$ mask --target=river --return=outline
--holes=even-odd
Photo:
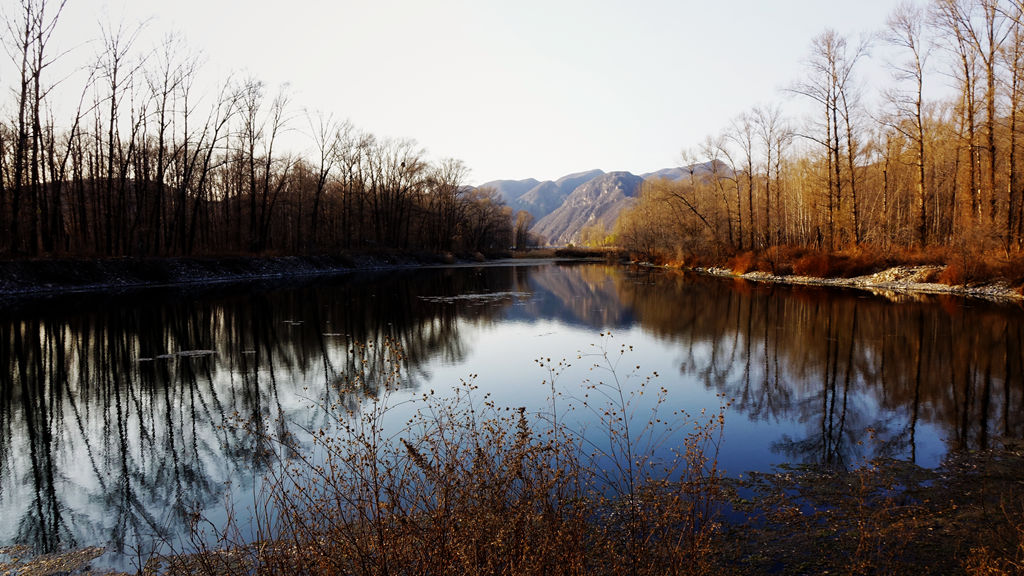
[[[0,546],[22,542],[42,551],[94,545],[108,546],[111,567],[134,568],[156,547],[179,541],[198,516],[217,524],[229,502],[235,514],[243,514],[267,467],[256,439],[228,422],[273,422],[315,430],[325,416],[311,407],[349,374],[367,371],[367,358],[352,353],[358,343],[398,342],[403,352],[400,395],[415,396],[470,381],[497,404],[543,411],[550,401],[550,373],[536,360],[566,360],[556,382],[571,395],[590,379],[601,351],[627,350],[615,375],[627,388],[650,377],[667,391],[663,410],[712,411],[729,398],[718,462],[729,476],[786,464],[814,463],[847,468],[877,457],[899,458],[932,468],[952,449],[984,449],[1024,435],[1024,312],[1021,307],[946,296],[909,296],[756,283],[663,270],[594,264],[544,262],[355,273],[327,278],[26,299],[0,307],[0,471]]]

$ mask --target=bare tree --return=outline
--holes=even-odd
[[[896,88],[888,92],[888,99],[895,108],[895,119],[888,124],[913,142],[915,149],[916,182],[918,214],[917,234],[920,245],[925,246],[928,242],[928,207],[925,167],[925,129],[923,116],[925,67],[931,48],[924,36],[925,13],[922,9],[909,0],[904,0],[888,18],[886,40],[907,54],[904,61],[891,64],[897,81],[910,84],[910,89]]]
[[[1010,76],[1008,84],[1009,98],[1009,134],[1006,190],[1007,202],[1005,248],[1009,250],[1015,245],[1018,250],[1024,247],[1024,196],[1018,172],[1019,145],[1018,130],[1022,105],[1024,105],[1024,3],[1017,1],[1004,9],[1011,27],[1008,43],[1003,52],[1004,67],[1009,70]]]
[[[477,188],[468,192],[466,198],[466,217],[462,224],[461,236],[463,248],[478,251],[506,250],[513,241],[513,233],[511,217],[511,209],[504,204],[499,193],[494,188]]]
[[[936,27],[945,38],[949,48],[957,57],[960,63],[958,72],[961,85],[960,121],[961,127],[961,137],[968,154],[968,184],[970,203],[970,219],[975,224],[980,223],[981,214],[981,201],[977,184],[978,154],[976,143],[977,128],[976,79],[976,62],[978,57],[970,38],[970,33],[966,30],[970,25],[969,9],[962,0],[936,0],[932,5],[932,19]]]
[[[753,118],[749,113],[743,113],[732,122],[728,137],[740,148],[743,160],[743,167],[747,184],[746,188],[747,194],[748,227],[749,248],[756,248],[755,236],[757,227],[754,212],[754,170],[753,166],[754,156],[754,142],[756,134]],[[738,194],[738,210],[742,210],[739,204],[740,198]],[[742,228],[742,221],[739,226]]]
[[[319,247],[319,226],[322,218],[321,207],[324,193],[331,173],[338,161],[344,144],[352,138],[353,126],[348,121],[338,122],[330,115],[317,114],[315,118],[311,115],[307,115],[310,126],[310,131],[316,147],[317,156],[316,173],[316,181],[311,216],[311,225],[309,234],[307,250]]]
[[[424,220],[428,224],[423,232],[427,245],[440,250],[451,250],[454,246],[454,237],[460,222],[465,216],[463,198],[466,191],[464,181],[468,174],[468,169],[463,162],[455,159],[446,159],[429,169],[424,188],[424,208],[428,215]]]
[[[728,145],[730,139],[726,132],[707,139],[703,150],[706,156],[711,159],[715,184],[719,191],[724,205],[728,222],[729,244],[734,248],[743,250],[743,225],[741,204],[741,189],[737,166]],[[736,201],[736,227],[734,236],[729,206],[728,194],[722,181],[730,181],[734,189]]]
[[[43,102],[51,87],[43,84],[43,73],[55,60],[46,51],[67,0],[62,0],[53,5],[44,0],[20,0],[17,12],[5,18],[4,49],[19,71],[19,81],[15,92],[17,113],[14,123],[13,173],[9,185],[0,184],[5,201],[8,191],[10,195],[9,231],[11,249],[16,252],[26,250],[32,254],[38,254],[43,246],[41,196],[45,193],[40,169],[43,142],[42,117]],[[29,239],[26,243],[22,237],[22,201],[24,192],[28,193],[28,211]]]
[[[126,215],[128,210],[126,199],[129,185],[127,170],[133,152],[134,138],[129,138],[127,143],[121,139],[122,117],[122,103],[132,92],[135,73],[142,67],[142,62],[131,58],[133,46],[142,27],[128,29],[122,21],[116,28],[111,25],[102,26],[102,50],[97,56],[95,71],[98,80],[103,83],[102,88],[106,91],[99,100],[106,103],[105,132],[106,136],[104,166],[102,177],[103,194],[101,200],[103,204],[105,252],[109,254],[123,253],[126,236],[126,221],[114,217]],[[130,122],[132,136],[137,126],[135,122]]]
[[[828,240],[830,249],[835,249],[836,224],[837,214],[842,214],[843,201],[842,152],[844,141],[847,149],[846,161],[850,179],[854,236],[855,242],[860,242],[860,207],[856,192],[856,160],[857,148],[854,140],[852,115],[855,96],[852,78],[855,65],[866,52],[868,47],[867,41],[863,41],[851,49],[846,39],[830,28],[813,38],[810,58],[806,63],[809,73],[808,78],[792,87],[791,91],[806,96],[820,105],[824,112],[824,137],[803,135],[824,146],[827,153],[826,163],[828,172]],[[841,118],[845,125],[845,133],[841,132],[840,125]]]
[[[783,152],[791,137],[789,129],[783,118],[781,108],[777,105],[755,107],[754,120],[761,146],[765,153],[764,172],[764,202],[765,225],[764,235],[769,245],[777,244],[781,238],[783,212],[781,208],[781,164]],[[774,195],[776,222],[773,229],[771,207]]]
[[[170,217],[167,211],[168,204],[165,197],[169,191],[166,186],[169,168],[176,158],[176,152],[173,144],[177,99],[182,84],[198,66],[195,58],[179,58],[185,50],[183,39],[172,35],[166,37],[153,55],[150,61],[155,63],[155,68],[147,68],[145,77],[153,107],[150,120],[155,123],[155,141],[144,147],[146,175],[142,179],[152,190],[152,200],[148,206],[140,206],[140,210],[147,209],[144,239],[144,253],[166,253],[170,240],[168,232],[165,228]]]
[[[515,222],[514,245],[517,250],[526,250],[531,243],[529,230],[534,221],[533,215],[526,210],[519,210],[516,215]]]

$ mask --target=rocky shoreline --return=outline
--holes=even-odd
[[[726,268],[693,268],[695,272],[716,276],[741,278],[752,281],[817,286],[852,288],[863,290],[898,301],[910,295],[919,294],[948,295],[977,298],[1010,303],[1024,303],[1024,292],[1019,288],[1015,288],[1005,281],[974,285],[950,285],[933,282],[929,279],[937,277],[943,268],[942,266],[897,266],[873,274],[847,278],[824,278],[790,275],[774,275],[760,271],[738,274]]]

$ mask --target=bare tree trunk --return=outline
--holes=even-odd
[[[1024,45],[1020,22],[1013,22],[1013,44],[1010,54],[1008,65],[1011,74],[1010,89],[1009,132],[1007,178],[1007,199],[1005,249],[1009,252],[1015,243],[1020,250],[1021,244],[1020,224],[1017,218],[1017,206],[1020,201],[1018,197],[1020,189],[1019,178],[1017,172],[1017,157],[1018,151],[1017,128],[1021,103],[1021,58]]]
[[[860,245],[862,238],[862,229],[860,215],[860,207],[857,194],[856,151],[856,143],[854,138],[850,114],[850,109],[845,91],[842,91],[841,98],[846,134],[847,160],[850,182],[850,191],[852,203],[852,208],[855,245]]]

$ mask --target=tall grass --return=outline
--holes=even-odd
[[[657,374],[640,377],[638,366],[622,373],[629,347],[611,348],[612,335],[604,335],[600,345],[575,359],[589,365],[590,375],[578,393],[563,390],[559,383],[571,363],[542,360],[551,394],[549,406],[533,414],[524,407],[500,406],[478,389],[475,375],[457,385],[451,394],[424,393],[414,398],[403,392],[402,349],[395,343],[385,343],[385,354],[362,347],[353,351],[386,364],[369,383],[363,374],[341,379],[329,397],[315,403],[327,423],[318,429],[297,429],[281,423],[243,423],[251,433],[262,435],[276,470],[253,503],[253,536],[244,539],[237,519],[219,527],[197,520],[194,541],[197,552],[165,556],[157,567],[167,573],[422,574],[698,574],[710,572],[718,482],[717,453],[724,421],[725,403],[712,414],[664,413],[666,389],[657,385]]]

